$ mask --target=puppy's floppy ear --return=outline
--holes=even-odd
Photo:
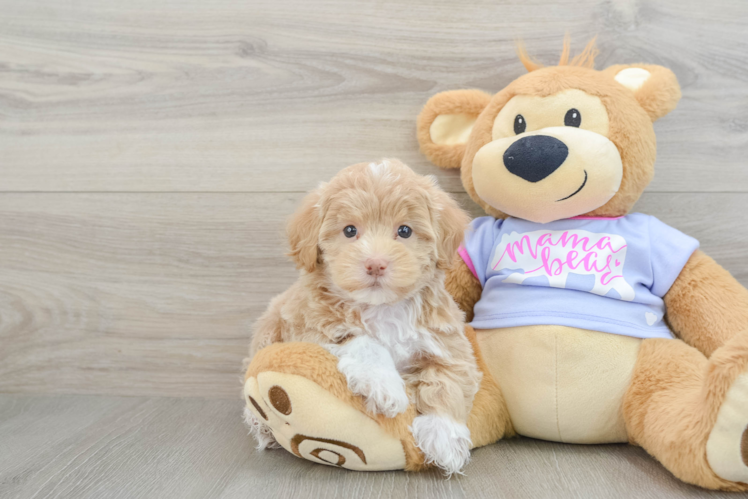
[[[636,99],[650,117],[653,122],[664,116],[674,109],[681,97],[681,91],[675,74],[667,68],[657,65],[636,64],[632,65],[617,65],[607,68],[603,71],[616,81],[633,92]]]
[[[468,213],[461,208],[457,202],[450,195],[439,188],[435,178],[429,176],[433,186],[428,190],[429,208],[436,237],[437,255],[437,268],[446,269],[451,266],[458,249],[464,238],[464,233],[471,219]]]
[[[318,242],[323,219],[323,214],[320,205],[322,195],[323,185],[307,195],[303,200],[301,205],[292,216],[287,226],[287,235],[290,246],[289,255],[295,263],[297,268],[312,272],[316,269],[319,259],[319,251]]]
[[[456,90],[439,93],[430,98],[419,115],[417,121],[417,135],[421,150],[428,159],[436,165],[445,168],[459,168],[465,151],[465,146],[478,116],[489,103],[492,96],[479,90]]]

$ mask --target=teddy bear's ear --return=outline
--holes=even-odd
[[[455,90],[440,93],[431,97],[418,117],[417,124],[417,134],[421,150],[428,159],[436,165],[445,168],[456,168],[460,167],[466,144],[476,120],[478,116],[490,101],[491,95],[479,90]]]
[[[637,100],[653,121],[663,117],[675,108],[681,96],[681,91],[676,77],[672,71],[664,67],[655,65],[637,64],[633,65],[616,65],[603,70],[616,81],[633,92]]]

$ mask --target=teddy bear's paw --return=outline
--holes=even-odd
[[[410,403],[405,387],[405,383],[397,370],[388,351],[382,346],[376,343],[367,337],[360,337],[341,345],[333,345],[327,346],[328,351],[339,358],[337,369],[346,377],[348,386],[352,393],[363,397],[368,411],[374,414],[380,414],[390,418],[406,411]]]
[[[278,372],[266,371],[246,380],[244,388],[246,406],[251,416],[263,426],[270,429],[277,444],[297,456],[317,463],[357,470],[394,470],[403,469],[407,463],[401,441],[385,432],[376,421],[339,399],[316,383],[302,376]]]
[[[707,458],[710,466],[715,473],[722,478],[730,481],[748,483],[748,373],[743,373],[732,384],[719,411],[715,425],[711,432],[707,442]]]
[[[426,463],[430,463],[439,467],[449,476],[456,473],[460,473],[469,460],[471,444],[470,432],[466,425],[458,423],[448,417],[434,414],[425,414],[415,418],[410,429],[417,446],[424,454]]]
[[[250,433],[256,440],[258,450],[269,449],[274,449],[281,448],[281,445],[276,441],[271,429],[256,416],[252,412],[248,407],[244,407],[244,421],[248,428]]]

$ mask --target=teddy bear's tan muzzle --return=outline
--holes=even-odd
[[[572,127],[550,127],[523,134],[495,140],[485,145],[477,152],[473,161],[472,175],[477,194],[494,208],[513,216],[540,223],[581,215],[600,207],[613,197],[620,187],[623,170],[621,159],[617,149],[610,140],[598,133]]]

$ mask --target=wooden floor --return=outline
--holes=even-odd
[[[748,4],[743,0],[533,0],[450,2],[426,0],[253,0],[247,3],[228,0],[0,0],[0,497],[242,496],[354,497],[427,496],[710,496],[677,481],[641,450],[626,446],[585,447],[517,440],[477,450],[465,476],[446,481],[434,474],[352,473],[306,463],[282,451],[255,453],[239,422],[241,365],[249,339],[249,327],[272,296],[291,284],[296,272],[283,255],[282,225],[305,192],[349,163],[397,156],[422,173],[433,174],[476,215],[481,214],[463,192],[457,172],[435,169],[418,153],[414,119],[427,98],[440,90],[475,87],[495,91],[524,72],[514,53],[514,40],[523,38],[531,54],[549,65],[557,60],[565,31],[577,50],[596,34],[601,51],[597,66],[646,61],[672,67],[684,87],[679,109],[656,124],[659,146],[656,178],[636,207],[700,239],[703,248],[748,286]]]
[[[690,487],[677,480],[639,448],[626,445],[590,446],[556,444],[523,438],[502,442],[476,450],[465,474],[448,480],[435,471],[420,473],[390,472],[354,472],[311,463],[281,450],[255,451],[240,420],[241,402],[222,399],[89,396],[22,396],[0,395],[0,431],[3,437],[3,452],[0,456],[0,490],[4,497],[201,497],[401,498],[554,497],[629,497],[742,498],[746,495],[707,491]]]

